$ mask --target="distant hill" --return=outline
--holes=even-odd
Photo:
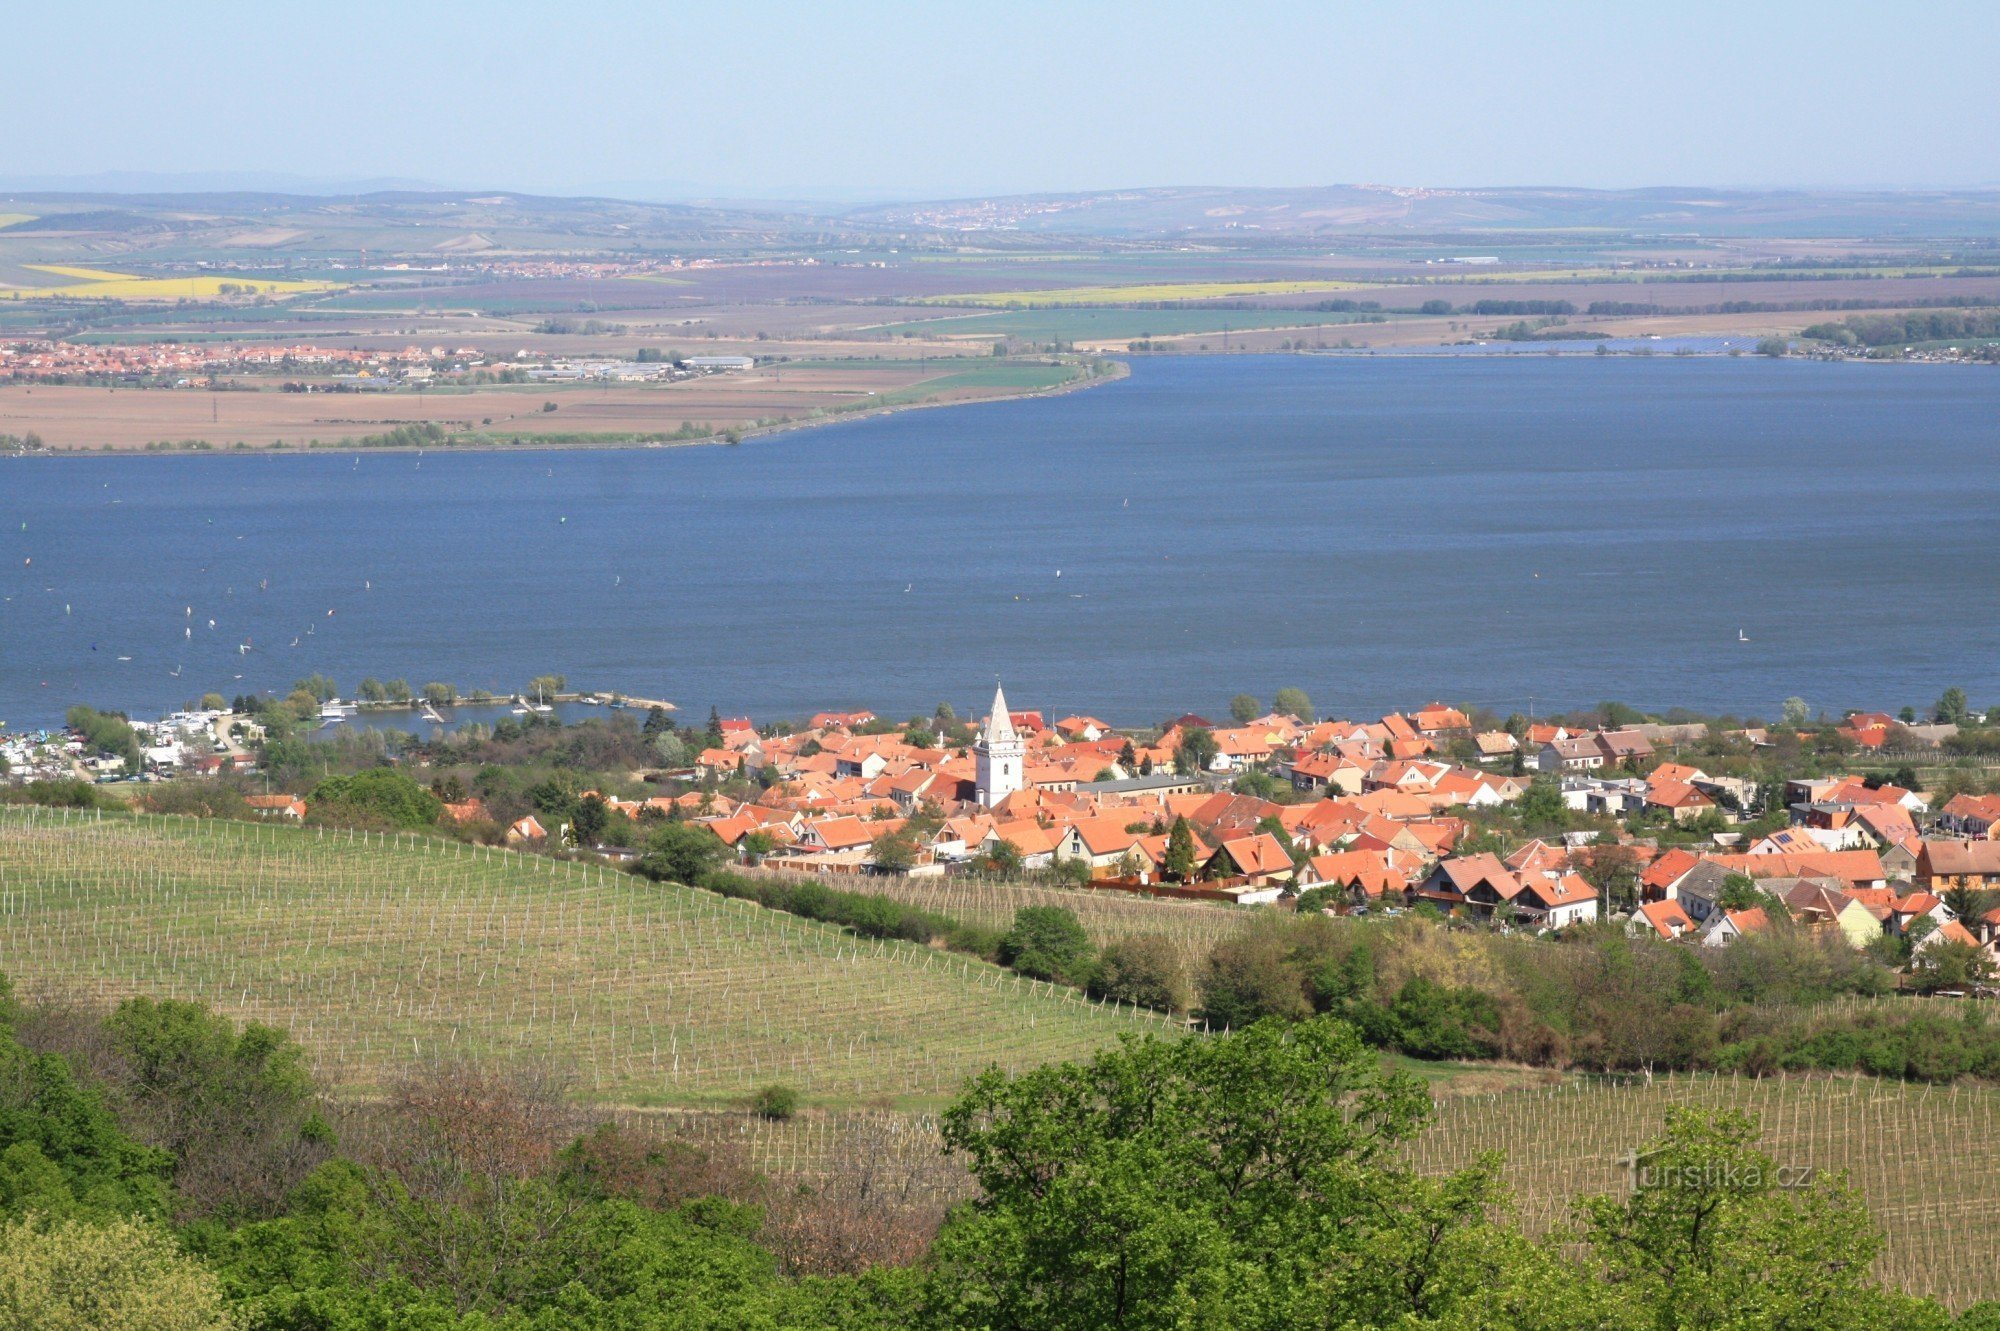
[[[1000,244],[1010,235],[1085,246],[1094,238],[1133,241],[1197,238],[1248,246],[1366,235],[1493,239],[1512,233],[1573,234],[1580,240],[1725,236],[1912,239],[2000,239],[2000,191],[1726,191],[1692,187],[1602,191],[1561,188],[1470,189],[1332,185],[1297,189],[1170,187],[859,205],[728,201],[649,202],[610,197],[565,197],[518,192],[395,188],[340,194],[286,190],[26,191],[0,195],[0,215],[28,218],[0,229],[0,241],[60,237],[108,254],[140,249],[163,259],[236,248],[230,239],[246,230],[285,235],[272,249],[307,254],[350,252],[612,253],[639,250],[743,252],[839,245],[950,245],[976,235]]]
[[[1295,189],[1176,187],[982,198],[863,207],[846,212],[844,220],[878,226],[1117,235],[1256,232],[1286,235],[1587,229],[1652,235],[1929,236],[2000,236],[2000,190],[1931,192],[1729,191],[1698,188],[1662,188],[1610,191],[1561,188],[1432,188],[1368,185],[1335,185]]]

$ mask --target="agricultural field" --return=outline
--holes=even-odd
[[[1845,1171],[1888,1238],[1876,1272],[1890,1283],[1956,1307],[2000,1296],[1991,1217],[2000,1199],[2000,1162],[1985,1147],[2000,1124],[2000,1089],[1981,1086],[1925,1086],[1858,1078],[1747,1078],[1680,1074],[1626,1086],[1571,1082],[1550,1090],[1440,1099],[1435,1124],[1413,1145],[1415,1164],[1428,1173],[1462,1167],[1483,1151],[1502,1151],[1508,1156],[1504,1172],[1527,1230],[1542,1232],[1564,1221],[1575,1198],[1625,1189],[1627,1154],[1658,1134],[1668,1107],[1742,1110],[1760,1118],[1764,1147],[1782,1166]]]
[[[554,1059],[576,1071],[583,1093],[601,1102],[636,1106],[725,1102],[773,1081],[793,1085],[817,1104],[932,1106],[953,1096],[966,1077],[992,1064],[1015,1069],[1092,1052],[1124,1032],[1176,1029],[1160,1016],[1100,1004],[976,961],[914,945],[857,940],[839,930],[692,889],[652,884],[616,872],[455,843],[210,821],[0,809],[0,967],[25,995],[68,997],[102,1007],[133,995],[200,1000],[239,1020],[261,1020],[291,1031],[332,1086],[365,1092],[414,1060],[441,1053]]]
[[[1112,305],[1218,299],[1241,299],[1350,291],[1363,284],[1350,280],[1201,281],[980,292],[926,296],[913,303],[932,305],[981,305],[1005,308],[1074,305]]]
[[[1296,309],[1193,309],[1139,310],[1110,307],[1080,306],[1053,310],[1023,310],[933,318],[890,324],[869,331],[888,336],[912,336],[936,339],[990,339],[1006,337],[1040,341],[1124,341],[1190,334],[1214,334],[1252,329],[1300,329],[1355,323],[1357,314]],[[1418,297],[1404,297],[1414,306]]]
[[[0,298],[29,299],[97,299],[159,301],[187,299],[213,299],[228,295],[290,296],[335,290],[335,284],[321,281],[281,280],[247,276],[148,277],[90,268],[43,264],[23,264],[24,270],[63,280],[40,286],[0,286]]]

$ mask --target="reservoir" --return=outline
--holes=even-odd
[[[1955,683],[1980,707],[2000,702],[2000,375],[1977,367],[1882,366],[1718,357],[1297,357],[1139,358],[1123,381],[1054,397],[919,411],[767,436],[737,446],[615,451],[245,454],[0,459],[0,712],[15,730],[52,723],[75,701],[154,715],[203,693],[275,690],[321,670],[350,694],[364,675],[517,693],[533,675],[560,671],[573,686],[673,699],[697,720],[711,707],[764,720],[864,704],[890,715],[981,703],[999,676],[1019,704],[1137,724],[1299,684],[1323,713],[1368,717],[1435,698],[1540,713],[1609,699],[1774,716],[1790,694],[1818,709],[1923,707]]]

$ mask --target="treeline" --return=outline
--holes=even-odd
[[[1195,982],[1200,1014],[1211,1025],[1237,1027],[1268,1017],[1297,1021],[1324,1014],[1348,1021],[1373,1045],[1427,1059],[1497,1059],[1600,1071],[1701,1069],[1759,1074],[1787,1070],[1853,1071],[1928,1082],[2000,1078],[2000,1026],[1976,1006],[1944,1018],[1917,1000],[1873,1002],[1892,992],[1894,973],[1836,936],[1793,927],[1777,911],[1771,927],[1716,950],[1625,935],[1617,925],[1571,930],[1561,941],[1454,931],[1417,917],[1374,923],[1323,916],[1266,916],[1212,950]]]
[[[2000,312],[1940,311],[1920,314],[1866,316],[1813,325],[1802,331],[1804,337],[1840,345],[1875,347],[1957,339],[2000,337]]]
[[[1004,934],[868,892],[731,871],[719,841],[698,825],[673,824],[656,830],[636,871],[650,878],[688,883],[876,938],[898,939],[962,952],[1105,999],[1188,1015],[1212,1029],[1236,1029],[1270,1017],[1290,1022],[1330,1015],[1352,1025],[1370,1045],[1424,1059],[1497,1060],[1607,1072],[1647,1070],[1844,1071],[1943,1083],[1963,1077],[2000,1080],[2000,1026],[1976,1007],[1946,1019],[1915,1005],[1884,1002],[1898,979],[1889,965],[1830,934],[1794,927],[1774,902],[1772,927],[1716,950],[1626,934],[1617,924],[1572,929],[1559,940],[1454,929],[1418,913],[1391,921],[1265,911],[1209,950],[1191,975],[1163,936],[1138,936],[1097,949],[1074,913],[1062,907],[1027,907]],[[1944,984],[1968,982],[1956,944],[1938,944],[1933,978]]]
[[[236,1025],[196,1004],[132,999],[112,1012],[14,1002],[0,979],[0,1326],[166,1331],[807,1331],[1229,1327],[1260,1331],[1315,1325],[1428,1331],[1809,1326],[1854,1331],[1993,1331],[2000,1306],[1978,1305],[1961,1315],[1876,1283],[1869,1273],[1884,1239],[1856,1194],[1836,1175],[1783,1178],[1748,1116],[1671,1110],[1628,1194],[1580,1199],[1565,1243],[1532,1238],[1515,1219],[1495,1154],[1447,1176],[1418,1174],[1408,1149],[1433,1118],[1430,1096],[1337,1021],[1265,1022],[1229,1036],[1131,1039],[1084,1062],[975,1077],[940,1118],[943,1144],[967,1174],[941,1189],[861,1142],[813,1182],[759,1177],[737,1154],[592,1120],[559,1068],[434,1059],[389,1077],[378,1096],[334,1102],[311,1082],[302,1048],[272,1028]],[[757,1100],[775,1111],[787,1098],[770,1087]]]

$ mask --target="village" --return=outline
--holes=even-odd
[[[56,340],[0,341],[0,383],[90,384],[134,387],[215,389],[229,387],[238,378],[283,377],[285,391],[302,392],[413,389],[455,381],[491,381],[497,376],[517,377],[524,382],[577,380],[668,381],[754,367],[755,357],[730,355],[632,359],[577,357],[523,348],[504,358],[471,346],[409,345],[396,349],[246,342],[167,341],[119,344]]]
[[[1512,717],[1505,728],[1480,729],[1463,709],[1439,703],[1361,723],[1272,711],[1219,724],[1190,713],[1150,732],[1119,729],[1091,715],[1015,710],[997,688],[989,714],[969,726],[947,715],[899,726],[868,711],[820,712],[796,727],[714,716],[707,731],[674,731],[685,765],[653,776],[673,794],[584,789],[567,807],[506,815],[473,792],[446,791],[443,826],[531,851],[633,861],[647,828],[669,820],[707,829],[741,868],[790,875],[1043,877],[1085,890],[1359,916],[1427,913],[1471,927],[1552,934],[1603,920],[1633,932],[1715,948],[1772,926],[1774,917],[1863,946],[1898,939],[1913,966],[1945,944],[2000,962],[2000,912],[1977,894],[2000,888],[2000,794],[1958,789],[1934,805],[1924,791],[1849,772],[1761,782],[1701,766],[1706,723],[1588,728]],[[261,726],[223,707],[133,724],[125,753],[98,752],[75,728],[0,740],[10,781],[255,774]],[[1849,715],[1825,733],[1857,757],[1896,744],[1950,741],[1956,725],[1923,725],[1876,713]],[[268,789],[246,800],[256,817],[306,821],[311,795]],[[1777,746],[1781,733],[1759,726],[1718,737],[1749,752]]]

